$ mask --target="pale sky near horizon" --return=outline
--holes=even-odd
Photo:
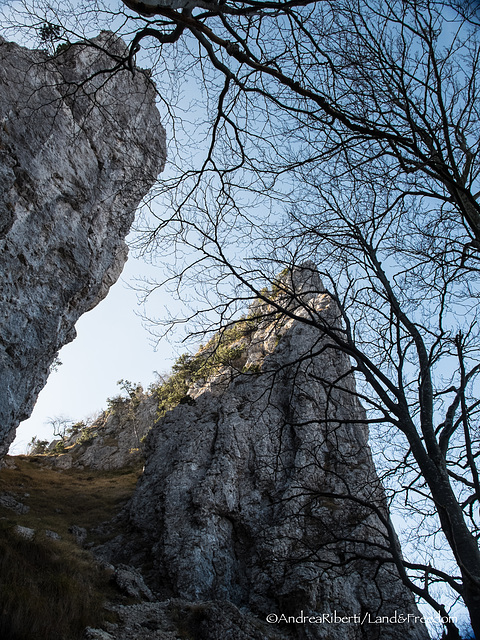
[[[162,373],[169,371],[178,354],[176,347],[165,340],[160,341],[156,351],[153,337],[141,316],[137,292],[132,288],[138,278],[152,274],[152,267],[140,259],[130,255],[122,274],[105,299],[91,311],[83,315],[76,324],[77,337],[60,351],[59,357],[62,364],[50,376],[39,396],[31,417],[18,426],[16,438],[10,449],[12,456],[24,453],[33,436],[43,439],[53,439],[52,428],[48,424],[49,418],[62,417],[80,421],[105,408],[107,398],[121,393],[116,381],[123,379],[141,383],[146,387],[155,380],[155,371]],[[165,293],[156,303],[158,307],[170,304]],[[155,315],[161,315],[163,308],[155,308]]]

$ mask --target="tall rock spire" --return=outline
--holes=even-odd
[[[190,392],[191,400],[168,412],[153,428],[147,440],[147,465],[130,505],[130,519],[151,552],[154,568],[150,576],[158,587],[169,583],[175,596],[194,601],[227,600],[265,620],[266,615],[310,616],[318,621],[287,628],[298,638],[327,638],[331,640],[429,638],[424,627],[412,618],[419,615],[409,591],[403,586],[387,552],[388,536],[382,518],[388,518],[386,501],[372,462],[364,411],[356,395],[355,382],[348,356],[336,349],[327,335],[307,320],[317,315],[332,330],[341,330],[338,308],[324,289],[313,265],[306,264],[281,278],[276,295],[291,299],[291,308],[303,320],[269,315],[261,303],[255,304],[242,332],[233,332],[232,349],[236,349],[235,370],[226,366]],[[395,611],[413,617],[401,625],[394,623]],[[335,613],[349,622],[331,622],[328,616],[319,624],[322,615]],[[384,621],[373,625],[379,615]]]

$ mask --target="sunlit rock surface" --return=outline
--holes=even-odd
[[[54,452],[44,458],[44,464],[56,468],[88,468],[98,470],[109,470],[120,469],[137,464],[141,464],[144,460],[144,450],[143,441],[157,418],[158,410],[155,396],[142,393],[137,403],[118,397],[111,410],[106,410],[91,424],[77,430],[63,442],[60,453]],[[55,440],[50,444],[49,449],[58,444],[62,440]]]
[[[155,104],[155,90],[146,73],[139,70],[134,74],[118,65],[118,56],[124,52],[125,44],[111,34],[104,32],[92,42],[96,46],[74,45],[53,58],[41,51],[31,51],[0,39],[0,250],[1,254],[0,299],[0,456],[6,452],[19,422],[29,416],[58,350],[75,337],[74,325],[80,315],[94,307],[106,294],[121,272],[127,256],[125,240],[137,206],[154,182],[165,161],[165,136]]]

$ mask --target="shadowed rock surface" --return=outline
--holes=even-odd
[[[0,250],[2,258],[0,269],[0,457],[7,451],[19,422],[28,417],[59,349],[75,337],[74,325],[80,315],[94,307],[107,293],[122,271],[128,252],[125,242],[137,206],[154,182],[165,161],[165,136],[155,104],[155,90],[146,73],[139,70],[134,74],[122,68],[112,73],[125,46],[121,40],[105,32],[93,41],[94,46],[74,45],[55,57],[0,40]]]
[[[425,639],[429,636],[420,621],[398,624],[385,620],[379,623],[360,622],[367,613],[371,621],[397,613],[419,615],[410,592],[403,586],[397,572],[381,547],[387,544],[386,530],[379,516],[388,517],[385,499],[371,459],[364,411],[355,394],[355,383],[348,357],[331,347],[331,340],[317,328],[297,320],[279,318],[257,304],[239,335],[234,332],[229,347],[235,362],[191,386],[187,400],[161,418],[146,438],[147,465],[128,508],[131,536],[114,541],[101,551],[107,557],[143,566],[149,585],[165,603],[132,609],[122,609],[122,625],[108,630],[116,640],[129,640],[128,619],[135,625],[147,620],[152,607],[166,608],[169,596],[198,605],[199,632],[191,637],[208,639],[286,637],[336,640]],[[292,307],[298,315],[321,318],[333,331],[341,331],[337,307],[325,292],[313,266],[308,264],[284,279],[283,287],[296,291]],[[228,628],[221,616],[213,620],[211,601],[220,610],[224,601],[235,608],[237,621]],[[317,623],[282,623],[281,615],[317,618]],[[154,638],[169,637],[164,629],[147,636]],[[330,620],[333,615],[350,617],[348,623]],[[264,627],[267,614],[276,616],[274,624]],[[251,620],[257,620],[257,631],[252,631]]]

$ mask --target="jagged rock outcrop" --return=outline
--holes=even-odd
[[[119,56],[124,53],[125,45],[112,34],[102,33],[90,46],[75,44],[53,57],[42,51],[31,51],[0,39],[0,243],[1,259],[0,314],[0,456],[6,452],[19,422],[28,417],[58,350],[75,336],[74,325],[79,316],[94,307],[106,294],[121,272],[127,256],[125,240],[137,206],[154,182],[165,161],[165,136],[155,104],[155,90],[146,73],[139,70],[134,74],[118,66]]]
[[[391,561],[384,563],[387,534],[380,517],[387,517],[386,502],[371,459],[364,411],[355,394],[355,383],[348,356],[333,348],[331,338],[311,324],[279,317],[257,304],[229,347],[235,358],[234,367],[223,367],[208,379],[193,386],[187,400],[160,419],[146,439],[147,463],[127,512],[137,536],[108,545],[101,552],[138,565],[145,564],[149,585],[162,598],[175,597],[198,604],[199,639],[288,637],[332,640],[425,639],[429,636],[419,621],[393,622],[394,613],[419,615],[410,592],[405,589]],[[342,331],[337,307],[325,292],[313,266],[307,265],[284,278],[280,291],[287,283],[296,293],[291,305],[298,315],[315,318],[334,331]],[[237,612],[235,627],[223,628],[225,620],[207,615],[211,602],[232,604]],[[108,630],[116,640],[128,640],[128,607],[122,613],[126,626]],[[149,618],[146,611],[131,609],[132,620]],[[252,617],[257,618],[257,631],[249,631]],[[264,626],[269,613],[271,625]]]
[[[47,449],[54,449],[44,459],[44,464],[57,468],[89,468],[97,470],[109,470],[120,469],[133,465],[144,460],[143,440],[156,421],[158,410],[156,396],[140,392],[135,398],[125,398],[119,397],[111,401],[112,407],[104,412],[90,425],[79,424],[74,434],[64,440],[54,440]],[[56,454],[55,450],[59,445],[63,453]]]

